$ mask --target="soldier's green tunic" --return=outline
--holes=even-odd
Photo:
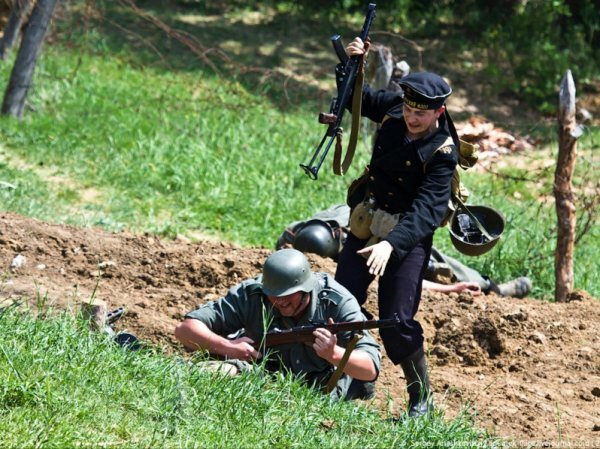
[[[208,303],[189,313],[184,317],[201,320],[211,331],[224,337],[244,329],[244,335],[256,342],[261,342],[266,331],[276,328],[282,329],[318,323],[326,323],[329,317],[335,322],[362,321],[366,319],[354,297],[342,286],[326,273],[313,273],[317,278],[316,287],[311,293],[311,301],[302,317],[298,320],[283,316],[268,300],[262,289],[262,276],[245,281],[231,288],[225,296],[216,301]],[[307,382],[322,387],[326,384],[334,368],[330,363],[318,356],[310,344],[299,343],[278,346],[269,349],[269,362],[280,368],[287,369],[296,375],[304,375]],[[370,356],[379,372],[380,366],[380,348],[368,331],[364,331],[363,337],[357,343],[356,348],[365,352]],[[344,398],[353,379],[344,374],[331,395]],[[345,347],[353,336],[350,332],[337,333],[338,345]]]

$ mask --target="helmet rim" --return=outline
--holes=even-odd
[[[299,291],[310,292],[316,287],[317,280],[305,255],[296,249],[286,248],[275,252],[267,258],[263,267],[263,274],[261,279],[262,287],[262,291],[269,296],[280,297],[290,295]]]
[[[470,256],[477,256],[485,254],[495,247],[503,233],[505,221],[503,215],[497,210],[491,207],[478,205],[468,205],[469,210],[473,213],[485,228],[493,237],[492,239],[482,243],[474,243],[466,241],[463,237],[459,229],[457,222],[458,213],[460,209],[454,211],[449,222],[449,233],[454,247],[461,253]]]
[[[312,253],[324,257],[328,257],[335,258],[339,252],[339,243],[335,237],[332,227],[325,221],[318,219],[313,219],[308,221],[297,231],[293,244],[294,248],[304,253]]]

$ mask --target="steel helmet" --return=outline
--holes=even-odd
[[[305,253],[312,253],[317,254],[323,257],[329,257],[333,259],[337,258],[340,248],[340,242],[336,239],[332,227],[325,221],[318,219],[312,219],[305,223],[296,234],[293,244],[293,248]]]
[[[454,211],[450,220],[449,229],[451,240],[455,248],[463,254],[470,256],[479,256],[491,250],[497,243],[504,230],[504,219],[501,213],[494,209],[486,206],[468,205],[468,209],[481,225],[486,232],[492,237],[489,239],[483,234],[469,214],[461,207]]]
[[[301,252],[295,249],[282,249],[274,253],[267,258],[263,267],[262,286],[263,292],[268,295],[278,297],[289,295],[299,291],[310,292],[316,287],[316,278],[312,272],[308,261],[305,255]]]

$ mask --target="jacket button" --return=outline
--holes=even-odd
[[[373,180],[374,182],[375,178],[374,176],[370,176],[369,178],[372,182]]]
[[[399,182],[403,182],[403,178],[402,177],[398,177],[397,179]]]
[[[390,191],[390,192],[387,193],[388,196],[393,196],[394,194],[394,193]]]
[[[406,166],[411,166],[411,161],[407,160],[406,162]]]
[[[389,204],[388,205],[387,203],[383,205],[387,208],[389,208]]]

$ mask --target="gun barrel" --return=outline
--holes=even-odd
[[[367,39],[370,27],[371,27],[372,23],[376,16],[376,4],[372,3],[369,3],[366,16],[360,36],[363,41]]]

